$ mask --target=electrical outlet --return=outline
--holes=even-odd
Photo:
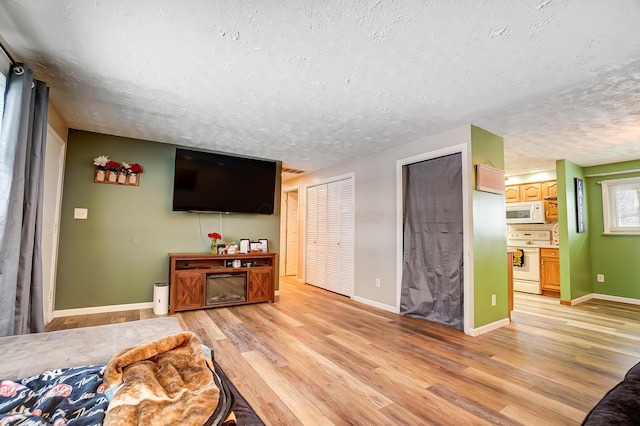
[[[496,306],[496,294],[492,294],[491,297],[491,306]]]
[[[597,274],[597,282],[601,282],[601,283],[605,282],[604,274]]]
[[[380,278],[376,278],[375,283],[376,287],[379,288],[381,287],[381,282]]]

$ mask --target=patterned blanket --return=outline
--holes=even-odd
[[[192,332],[182,332],[145,344],[126,349],[112,357],[106,366],[98,365],[52,370],[16,381],[0,380],[0,426],[49,425],[91,426],[96,425],[235,425],[235,417],[231,411],[232,398],[229,388],[222,383],[214,368],[210,351]]]
[[[104,366],[99,365],[52,370],[16,381],[4,380],[0,381],[0,425],[62,425],[85,426],[98,425],[102,424],[107,407],[108,401],[104,394],[102,382]]]

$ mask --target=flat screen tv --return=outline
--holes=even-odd
[[[274,213],[274,200],[276,180],[276,162],[225,155],[221,154],[176,148],[174,178],[173,211],[241,213],[263,214],[270,215]]]

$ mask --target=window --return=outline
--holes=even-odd
[[[2,128],[2,120],[4,109],[4,104],[6,88],[7,77],[10,70],[10,62],[8,58],[0,51],[0,132]]]
[[[603,181],[601,183],[602,187],[604,230],[604,234],[621,234],[640,235],[640,177],[631,178]]]

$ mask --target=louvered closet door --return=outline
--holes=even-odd
[[[306,201],[307,205],[306,210],[306,234],[305,238],[306,242],[305,279],[306,283],[314,285],[317,285],[317,209],[317,187],[311,187],[307,189]]]
[[[317,240],[316,251],[317,256],[316,260],[317,280],[316,286],[323,288],[326,288],[326,265],[327,243],[327,191],[328,193],[327,185],[318,185],[317,210],[317,229],[316,242]]]
[[[306,282],[337,293],[349,296],[353,296],[354,268],[354,207],[353,178],[307,188],[307,257],[306,261],[307,275]]]
[[[337,293],[339,288],[340,256],[340,194],[341,181],[338,182],[333,182],[328,184],[327,193],[327,241],[326,264],[326,289]]]
[[[355,209],[353,179],[351,178],[341,182],[339,190],[340,194],[339,235],[338,266],[338,293],[349,296],[353,296],[354,278],[354,207]]]

